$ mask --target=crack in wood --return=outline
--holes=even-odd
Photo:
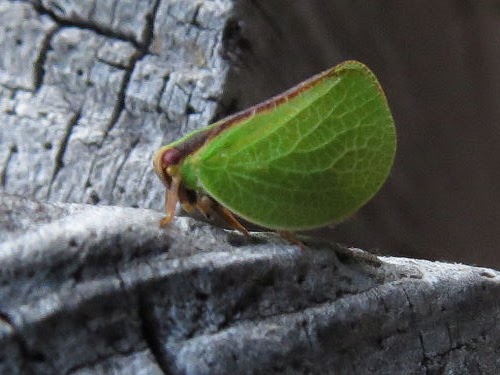
[[[30,363],[35,362],[46,362],[45,355],[40,351],[35,350],[30,348],[25,338],[22,336],[20,331],[15,324],[9,314],[3,311],[0,311],[0,320],[12,328],[11,337],[18,347],[21,355],[25,360],[21,362],[21,373],[26,374],[32,373],[30,367]]]
[[[39,91],[42,85],[45,74],[45,69],[44,67],[47,56],[51,48],[51,44],[53,36],[61,29],[59,27],[55,27],[48,32],[45,36],[42,41],[41,46],[38,57],[35,61],[33,65],[34,79],[33,86],[33,90],[35,93]]]
[[[144,295],[140,294],[138,296],[138,316],[140,320],[142,335],[147,346],[151,352],[157,364],[164,374],[167,375],[176,373],[173,359],[168,357],[161,340],[158,336],[157,324],[153,315],[149,307],[149,303]]]
[[[141,46],[133,44],[137,48],[137,52],[132,57],[130,65],[125,71],[124,77],[117,96],[117,102],[110,119],[109,124],[106,130],[105,135],[103,138],[103,142],[118,120],[122,112],[126,107],[125,103],[126,93],[131,77],[136,65],[143,57],[147,55],[148,51],[153,39],[154,29],[154,22],[159,4],[159,0],[157,0],[154,5],[152,11],[146,15],[146,26],[144,29],[144,42]]]
[[[160,2],[160,0],[156,0],[152,8],[151,12],[148,12],[145,17],[145,27],[143,31],[142,37],[144,41],[145,50],[149,50],[149,48],[153,40],[154,34],[154,22],[156,17]]]
[[[57,176],[60,171],[64,166],[63,160],[68,146],[69,139],[72,133],[73,128],[74,128],[80,119],[81,115],[81,112],[76,112],[70,119],[66,127],[66,130],[64,134],[61,142],[57,151],[54,162],[54,169],[49,186],[48,192],[47,193],[47,197],[50,198],[51,193],[53,184]]]
[[[170,79],[170,74],[168,74],[163,77],[162,78],[162,86],[160,90],[159,91],[158,99],[156,105],[156,111],[159,113],[164,113],[169,121],[168,111],[165,111],[162,109],[161,102],[163,95],[163,94]]]
[[[14,154],[18,152],[18,148],[14,143],[9,149],[9,150],[4,166],[0,175],[0,186],[4,189],[6,188],[7,182],[7,172],[10,161],[11,162],[13,155]]]
[[[427,355],[424,343],[423,336],[422,332],[420,330],[418,336],[420,345],[422,352],[422,358],[421,365],[425,368],[426,374],[429,374],[430,368],[429,370],[428,364],[429,360],[430,360]]]
[[[131,43],[136,48],[139,50],[145,50],[146,46],[142,41],[137,41],[135,37],[124,32],[120,32],[111,28],[100,25],[95,22],[87,21],[81,18],[73,17],[69,20],[65,19],[57,14],[51,9],[44,6],[41,1],[32,2],[33,7],[39,14],[48,16],[61,27],[76,27],[85,30],[92,31],[100,35],[111,38]],[[63,9],[59,8],[60,12],[64,13]],[[58,5],[53,2],[51,2],[53,6]]]
[[[132,58],[130,67],[126,69],[119,89],[117,95],[116,104],[113,109],[112,113],[110,117],[109,123],[105,131],[104,136],[100,145],[101,147],[108,135],[113,128],[116,124],[122,112],[126,107],[125,102],[126,96],[126,92],[131,79],[132,74],[138,61],[143,57],[146,53],[138,51]]]

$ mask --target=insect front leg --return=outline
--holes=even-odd
[[[180,175],[172,176],[171,186],[166,190],[165,205],[165,217],[161,219],[160,224],[161,228],[162,227],[168,226],[172,221],[175,214],[176,205],[179,200],[179,196],[178,194],[181,180]]]

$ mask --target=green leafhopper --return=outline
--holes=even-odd
[[[362,62],[346,61],[299,84],[295,87],[269,100],[196,131],[158,150],[154,158],[154,169],[166,188],[165,215],[160,224],[167,225],[172,221],[178,201],[187,212],[198,210],[206,216],[217,215],[231,227],[247,234],[237,217],[267,228],[280,231],[307,230],[338,222],[352,214],[374,196],[387,178],[394,160],[396,148],[396,135],[394,123],[386,98],[374,74]]]

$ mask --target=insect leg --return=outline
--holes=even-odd
[[[198,195],[197,206],[200,211],[204,216],[210,218],[214,212],[215,213],[231,228],[239,231],[245,235],[245,236],[249,236],[249,234],[245,227],[235,218],[231,211],[217,203],[211,198],[205,195]]]
[[[232,228],[239,231],[247,237],[251,237],[249,233],[243,225],[238,221],[230,210],[218,204],[216,204],[215,210],[226,223]]]
[[[278,234],[285,240],[290,243],[290,244],[299,246],[302,251],[303,249],[304,251],[305,247],[304,243],[297,238],[293,232],[287,231],[277,231]]]
[[[160,224],[161,227],[165,227],[171,223],[175,214],[176,205],[179,199],[178,193],[181,179],[179,175],[174,175],[176,176],[172,176],[172,180],[169,189],[166,190],[165,205],[165,217],[161,219]]]

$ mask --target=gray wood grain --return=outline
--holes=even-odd
[[[160,213],[144,209],[68,204],[41,204],[16,196],[2,195],[0,202],[0,228],[3,238],[0,244],[0,373],[67,374],[125,374],[136,373],[201,374],[268,373],[360,374],[497,373],[500,332],[495,320],[500,310],[500,273],[490,269],[401,258],[376,257],[363,251],[332,244],[306,241],[311,247],[302,250],[271,234],[253,234],[251,239],[181,216],[167,229],[159,229]]]
[[[224,23],[228,16],[230,2],[178,2],[174,1],[130,6],[136,2],[109,2],[109,8],[93,2],[42,3],[36,8],[28,4],[3,2],[2,25],[6,31],[0,45],[14,57],[4,56],[5,64],[0,83],[7,99],[0,117],[2,128],[2,179],[1,190],[49,201],[84,202],[161,208],[163,192],[151,167],[152,155],[159,146],[209,122],[215,115],[227,68],[219,54]],[[30,41],[24,47],[11,45],[22,36]],[[28,52],[34,56],[17,66],[15,61]],[[34,28],[37,33],[37,38],[31,38],[27,32]]]

